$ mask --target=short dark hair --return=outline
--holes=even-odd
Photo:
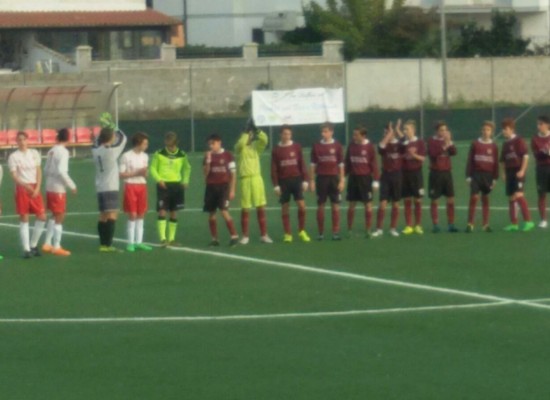
[[[16,136],[18,139],[21,135],[22,136],[26,139],[28,139],[28,133],[24,131],[18,131]]]
[[[68,142],[70,137],[70,133],[69,129],[65,128],[61,128],[57,133],[57,134],[56,138],[58,142],[65,143],[63,142]]]
[[[501,126],[503,129],[508,128],[515,129],[516,124],[514,119],[512,118],[506,118],[502,121]]]
[[[281,126],[280,131],[281,133],[286,130],[288,130],[292,132],[292,128],[289,124],[285,124]]]
[[[495,130],[495,124],[491,121],[487,120],[482,123],[482,127],[488,126],[489,127],[493,130]]]
[[[141,145],[145,140],[149,140],[149,137],[146,133],[142,132],[136,132],[132,137],[132,146],[135,147]]]
[[[321,130],[327,129],[331,131],[334,131],[334,126],[333,124],[329,122],[326,122],[321,125]]]
[[[537,118],[538,123],[539,122],[541,122],[550,125],[550,118],[546,115],[542,115]]]
[[[164,139],[165,142],[172,142],[177,145],[178,143],[178,137],[176,133],[172,131],[170,131],[165,134]]]
[[[97,140],[99,145],[105,144],[111,141],[114,135],[114,131],[113,129],[108,127],[103,127],[100,132]]]
[[[437,122],[436,123],[434,127],[437,132],[441,127],[445,126],[449,126],[448,125],[445,121],[442,120]]]
[[[221,142],[222,140],[222,139],[219,134],[215,133],[211,133],[207,139],[207,142],[213,141],[216,142]]]
[[[354,131],[358,131],[361,135],[361,136],[366,137],[368,132],[366,126],[362,125],[357,125],[354,129]]]

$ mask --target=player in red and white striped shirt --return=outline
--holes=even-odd
[[[149,142],[148,136],[145,133],[139,132],[132,137],[132,142],[133,148],[122,155],[119,161],[119,172],[120,176],[124,181],[124,197],[123,204],[125,213],[128,215],[127,230],[127,236],[128,240],[127,251],[134,252],[137,250],[148,251],[152,251],[151,247],[143,243],[144,227],[144,218],[148,208],[147,178],[148,170],[148,162],[149,158],[146,152]]]
[[[470,185],[471,193],[469,207],[467,233],[473,232],[476,207],[481,192],[482,208],[482,229],[486,232],[492,232],[489,223],[489,196],[498,179],[499,165],[498,148],[492,139],[494,130],[494,124],[490,121],[485,121],[482,126],[481,133],[481,137],[473,142],[470,148],[466,169],[466,173],[467,181]]]
[[[301,146],[293,141],[292,128],[285,124],[281,129],[280,140],[279,144],[273,148],[272,152],[271,169],[271,177],[275,192],[279,197],[282,208],[282,220],[285,234],[283,241],[288,244],[293,240],[290,222],[289,207],[290,209],[290,198],[293,197],[298,207],[298,226],[299,238],[305,242],[310,242],[311,239],[305,230],[306,214],[306,209],[304,197],[304,193],[308,188],[308,179],[307,168],[304,161]]]
[[[32,257],[41,255],[37,247],[41,235],[44,229],[46,218],[45,210],[40,189],[42,181],[42,175],[40,155],[37,150],[28,148],[28,134],[22,131],[17,133],[16,140],[18,149],[9,156],[8,163],[10,171],[16,186],[16,191],[15,196],[17,213],[20,217],[20,236],[23,249],[23,258],[27,259]],[[29,224],[29,214],[34,214],[36,219],[32,235],[30,239]]]

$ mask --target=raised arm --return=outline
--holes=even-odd
[[[268,144],[268,136],[265,132],[260,130],[257,135],[257,139],[254,141],[254,145],[257,152],[260,154],[265,150]]]
[[[242,133],[240,137],[235,146],[235,154],[240,155],[245,147],[247,146],[250,139],[250,137],[249,133]]]

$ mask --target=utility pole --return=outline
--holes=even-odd
[[[188,25],[187,27],[188,21],[188,15],[187,0],[183,0],[183,13],[182,17],[183,27],[184,41],[184,45],[187,45],[188,41]]]
[[[446,110],[448,107],[448,91],[447,58],[447,36],[446,19],[445,4],[445,0],[440,0],[440,20],[441,28],[441,51],[442,73],[443,99],[443,105]]]

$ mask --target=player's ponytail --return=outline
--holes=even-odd
[[[103,145],[108,143],[112,141],[114,134],[114,130],[110,128],[102,128],[98,137],[97,142],[98,140],[98,145]]]

